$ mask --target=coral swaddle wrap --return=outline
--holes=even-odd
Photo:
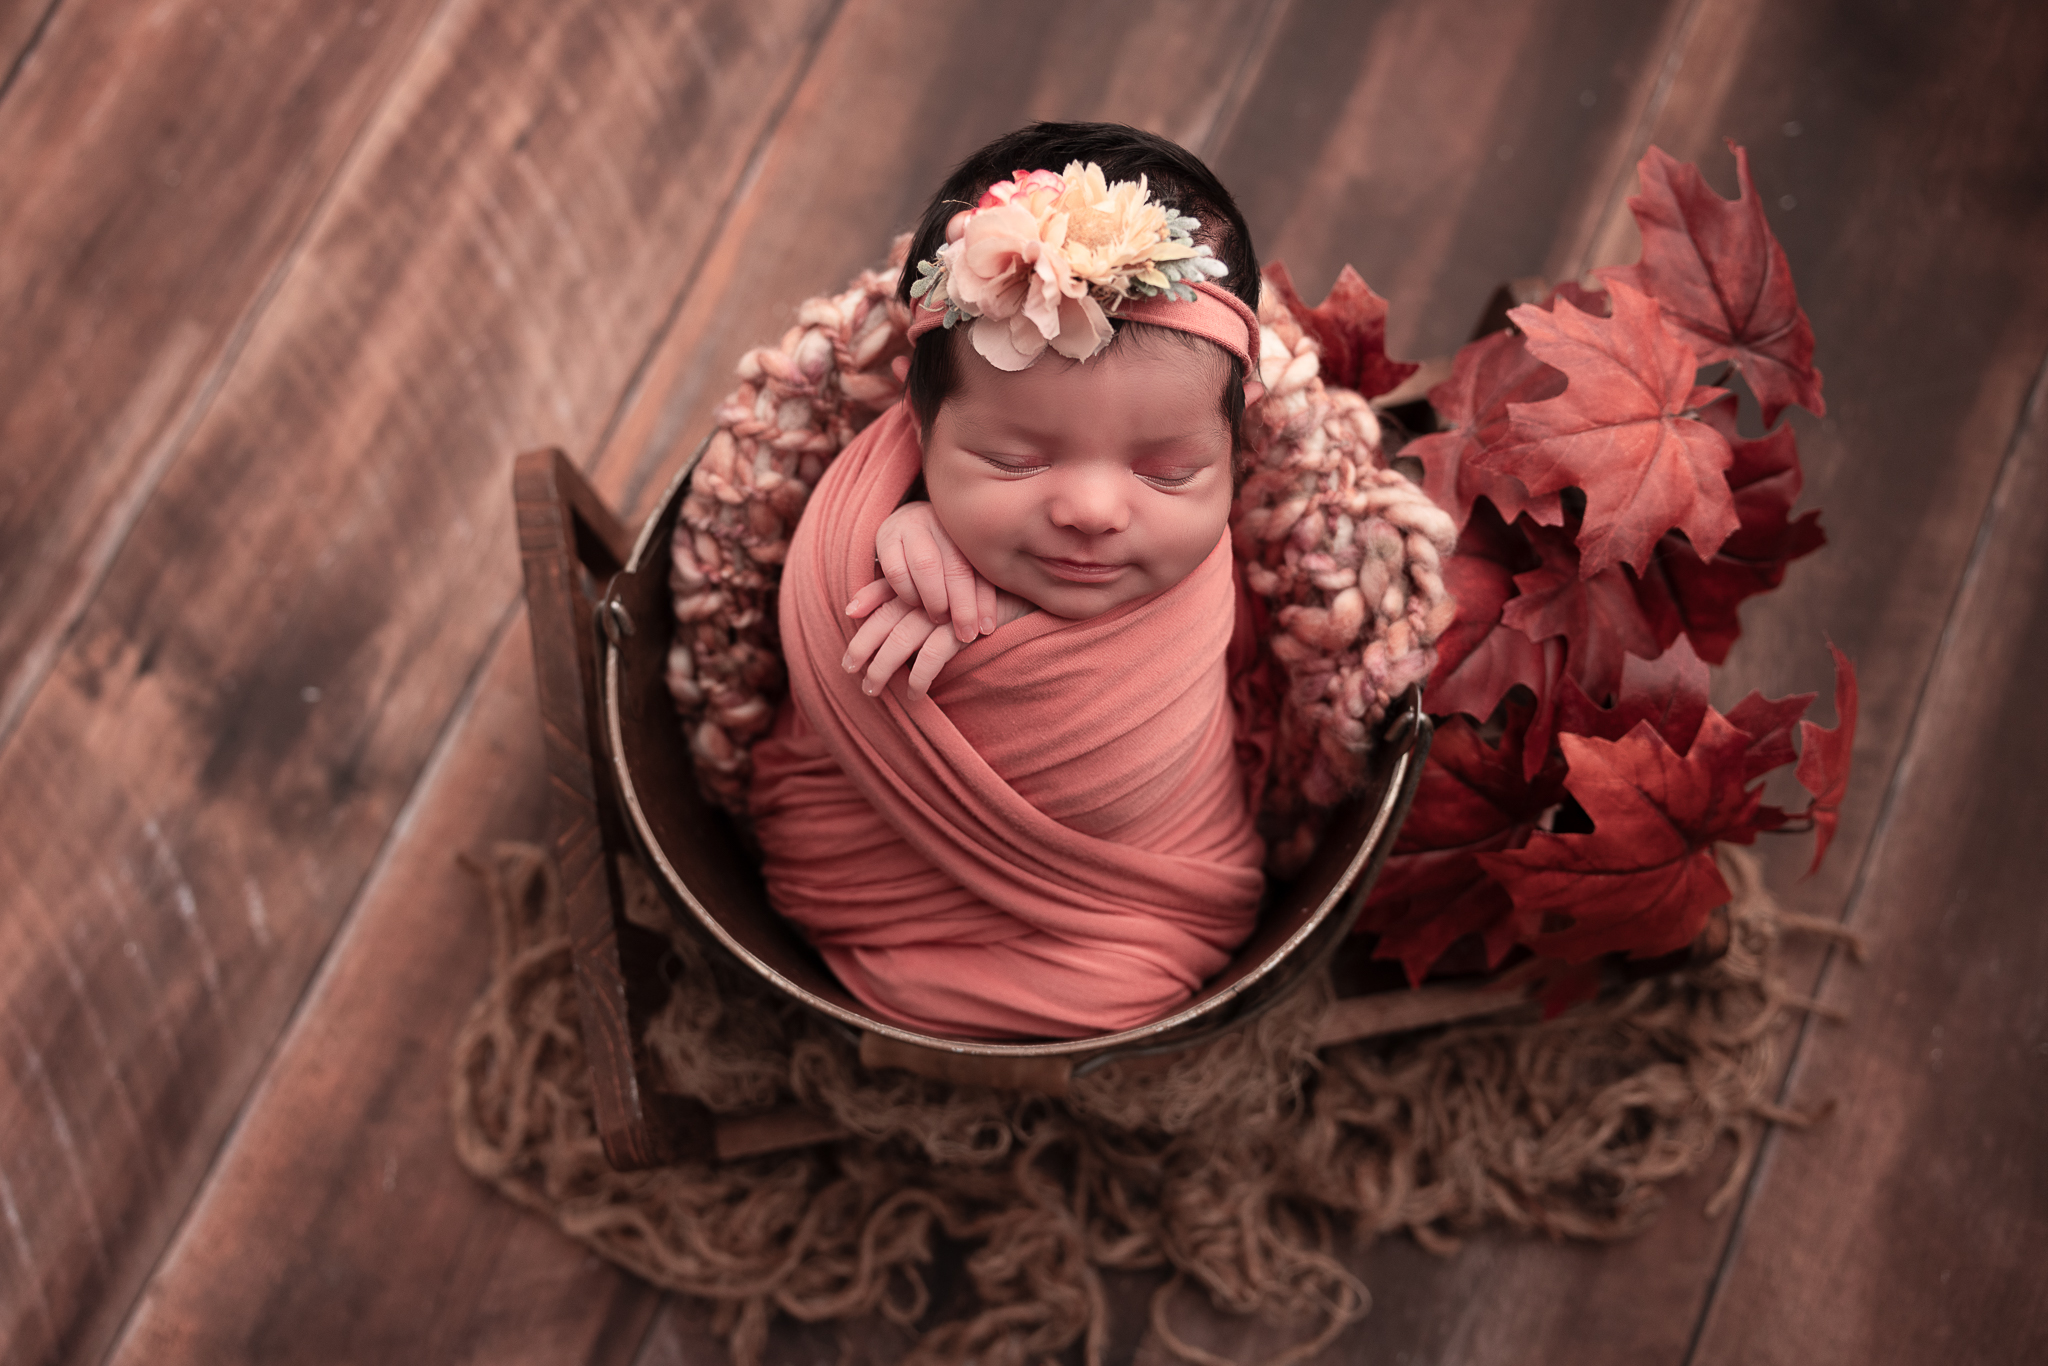
[[[780,587],[780,622],[791,691],[772,733],[755,746],[752,809],[773,904],[803,928],[845,986],[881,1017],[934,1034],[962,1037],[1072,1037],[1142,1025],[1189,997],[1251,932],[1262,889],[1261,846],[1250,817],[1225,660],[1239,608],[1228,535],[1193,573],[1173,588],[1079,622],[1036,612],[966,646],[923,699],[909,694],[902,672],[874,699],[840,665],[857,624],[842,608],[874,576],[875,533],[920,472],[915,418],[899,403],[852,442],[817,485],[794,537]]]

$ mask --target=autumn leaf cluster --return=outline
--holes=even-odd
[[[1708,702],[1708,666],[1723,662],[1740,631],[1739,603],[1781,584],[1789,563],[1824,544],[1817,513],[1791,513],[1802,486],[1796,434],[1779,420],[1788,405],[1825,413],[1811,327],[1797,300],[1785,254],[1766,222],[1743,149],[1733,144],[1740,197],[1726,201],[1693,168],[1652,147],[1639,166],[1642,193],[1628,201],[1644,238],[1638,263],[1595,272],[1592,288],[1569,282],[1508,313],[1511,326],[1469,343],[1428,398],[1437,428],[1406,446],[1431,497],[1457,520],[1461,538],[1444,576],[1459,605],[1423,700],[1437,727],[1414,807],[1359,924],[1418,982],[1458,942],[1479,945],[1491,966],[1519,948],[1571,965],[1616,952],[1647,958],[1686,946],[1730,894],[1712,855],[1717,842],[1750,843],[1763,831],[1812,828],[1820,862],[1846,785],[1856,711],[1854,666],[1836,650],[1836,728],[1802,720],[1812,694],[1772,700],[1754,692],[1724,715]],[[1310,310],[1287,288],[1284,299],[1345,373],[1338,379],[1372,396],[1405,376],[1383,353],[1384,315],[1337,296]],[[1762,801],[1763,775],[1792,762],[1811,802],[1792,812]],[[1764,436],[1744,438],[1728,371],[1739,372],[1760,410]]]

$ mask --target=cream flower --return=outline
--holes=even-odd
[[[1168,210],[1148,198],[1146,178],[1109,185],[1098,165],[1070,163],[1065,172],[1066,188],[1056,207],[1067,215],[1064,244],[1069,269],[1089,285],[1114,291],[1119,297],[1129,297],[1131,279],[1163,290],[1170,282],[1155,264],[1196,256],[1194,246],[1173,240]]]

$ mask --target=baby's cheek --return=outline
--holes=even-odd
[[[1002,586],[995,571],[996,551],[989,534],[992,524],[998,524],[990,509],[980,505],[981,501],[962,494],[956,487],[941,481],[928,481],[927,490],[934,516],[955,545],[982,576]]]

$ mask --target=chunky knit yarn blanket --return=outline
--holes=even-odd
[[[1373,731],[1393,699],[1429,675],[1435,644],[1456,611],[1440,570],[1457,536],[1453,520],[1385,459],[1378,416],[1360,394],[1322,382],[1318,346],[1270,292],[1262,302],[1260,372],[1269,394],[1248,416],[1254,442],[1231,520],[1236,554],[1271,625],[1268,646],[1282,679],[1277,746],[1261,808],[1273,872],[1294,872],[1313,848],[1321,814],[1360,784]],[[908,238],[898,239],[887,267],[861,273],[842,293],[808,299],[779,343],[747,351],[686,492],[672,545],[672,585],[678,626],[666,675],[687,729],[699,780],[710,798],[736,813],[745,811],[752,744],[768,730],[786,683],[777,636],[775,596],[792,531],[819,476],[856,433],[902,396],[889,362],[907,353],[908,312],[893,296]]]

